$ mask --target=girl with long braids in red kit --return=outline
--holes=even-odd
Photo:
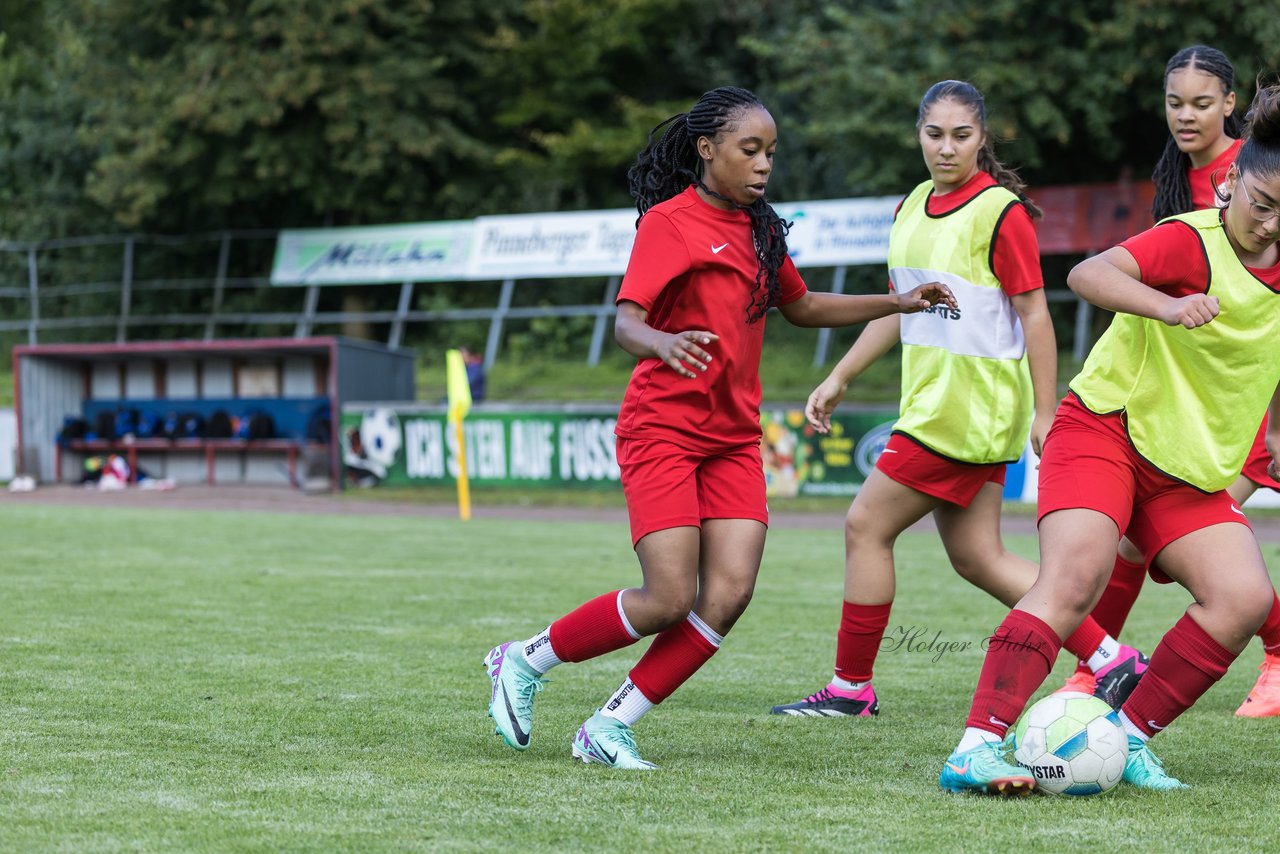
[[[576,731],[571,754],[584,762],[626,769],[654,769],[638,752],[631,728],[647,711],[662,702],[709,660],[749,603],[762,558],[768,517],[761,452],[759,368],[766,312],[774,306],[788,322],[805,327],[849,325],[938,304],[956,307],[948,287],[930,282],[896,295],[838,295],[808,291],[786,251],[787,226],[764,198],[779,140],[774,120],[756,96],[741,88],[723,87],[706,92],[690,110],[658,125],[628,176],[640,215],[634,248],[619,292],[615,337],[622,348],[639,359],[625,394],[616,427],[618,460],[643,584],[594,598],[523,641],[494,646],[485,659],[492,685],[489,711],[503,740],[518,751],[530,747],[534,695],[543,689],[542,675],[555,665],[592,659],[656,634],[651,646],[611,697]]]

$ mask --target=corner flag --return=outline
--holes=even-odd
[[[448,421],[454,425],[459,463],[457,485],[460,518],[465,521],[470,519],[469,481],[467,471],[465,441],[463,422],[470,409],[472,401],[463,355],[459,350],[453,349],[446,352],[446,371],[448,414]]]

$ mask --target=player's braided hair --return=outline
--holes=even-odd
[[[683,192],[692,182],[708,194],[746,212],[750,218],[758,267],[747,316],[748,324],[760,320],[777,301],[780,288],[779,271],[787,255],[786,234],[791,224],[782,219],[763,197],[745,207],[707,188],[701,177],[702,161],[696,150],[697,139],[704,136],[715,142],[719,134],[731,128],[746,110],[764,105],[751,91],[736,87],[721,87],[704,93],[688,112],[678,114],[658,124],[649,134],[648,142],[628,172],[629,188],[641,217],[653,206]]]
[[[977,163],[980,169],[990,174],[998,183],[1016,195],[1031,216],[1038,219],[1042,217],[1042,212],[1025,194],[1026,185],[1014,170],[1002,164],[995,155],[992,135],[987,128],[984,96],[977,88],[968,82],[956,80],[945,80],[934,84],[928,89],[920,102],[916,126],[918,131],[923,125],[927,111],[935,103],[942,100],[949,100],[967,107],[973,112],[985,136],[984,143],[978,154]]]
[[[1255,177],[1270,178],[1280,174],[1280,83],[1267,86],[1260,86],[1246,117],[1243,135],[1244,142],[1236,158],[1237,169],[1241,173],[1247,172]]]
[[[1153,218],[1158,221],[1172,215],[1189,212],[1194,208],[1187,174],[1192,165],[1189,156],[1179,149],[1171,134],[1153,171],[1155,194],[1152,207]],[[1167,86],[1169,76],[1175,71],[1185,68],[1197,69],[1217,77],[1221,84],[1224,96],[1234,89],[1234,68],[1224,53],[1214,48],[1204,45],[1194,45],[1178,51],[1169,60],[1164,73],[1164,85]],[[1223,131],[1228,136],[1236,140],[1242,136],[1242,121],[1234,111],[1224,119]]]

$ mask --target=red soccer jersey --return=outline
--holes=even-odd
[[[1011,296],[1042,288],[1043,281],[1037,237],[1033,220],[1025,206],[1019,204],[1012,207],[998,223],[992,239],[991,264],[993,272],[1005,293]],[[926,213],[931,216],[942,216],[959,208],[984,190],[998,184],[989,173],[979,171],[961,187],[944,195],[930,194],[926,201]]]
[[[1210,163],[1203,167],[1188,169],[1187,175],[1193,207],[1198,210],[1224,206],[1225,202],[1216,192],[1220,189],[1225,192],[1226,173],[1235,160],[1243,141],[1235,140],[1229,147]]]
[[[661,438],[695,450],[710,451],[757,442],[761,434],[759,367],[765,320],[747,323],[758,267],[749,217],[743,210],[720,210],[701,199],[692,185],[686,191],[649,209],[642,218],[617,301],[632,301],[648,311],[647,323],[657,330],[672,333],[693,330],[711,331],[720,338],[705,348],[713,357],[706,371],[693,379],[681,376],[657,358],[640,359],[626,390],[615,432],[626,438]],[[808,291],[789,257],[780,269],[779,305],[800,299]]]
[[[1180,297],[1204,292],[1209,283],[1208,265],[1198,236],[1192,227],[1178,220],[1161,223],[1119,244],[1133,256],[1139,267],[1141,281],[1173,297]],[[1260,281],[1273,290],[1280,291],[1280,264],[1267,268],[1246,268]]]

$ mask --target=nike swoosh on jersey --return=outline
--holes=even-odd
[[[1233,504],[1230,509],[1237,514],[1242,516],[1246,516],[1242,510],[1237,506]]]
[[[727,242],[718,246],[710,246],[712,252],[717,255],[729,245]]]

